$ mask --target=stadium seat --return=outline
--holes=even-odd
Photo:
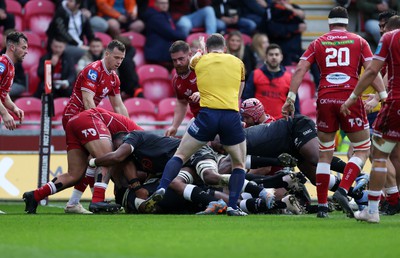
[[[199,40],[197,39],[201,36],[204,36],[205,40],[207,39],[208,35],[207,33],[203,32],[198,32],[196,33],[192,33],[187,36],[186,41],[189,45],[192,45],[192,42],[195,40]]]
[[[54,101],[54,118],[53,116],[52,120],[58,122],[62,122],[62,118],[64,111],[65,108],[69,101],[69,98],[65,97],[61,97],[59,98],[55,98]],[[56,125],[52,128],[56,129],[60,129],[63,130],[63,128],[62,124],[58,124],[60,125]]]
[[[22,7],[20,3],[18,1],[14,0],[6,0],[6,11],[13,14],[15,18],[15,29],[18,31],[23,31],[24,29],[24,17],[22,11]]]
[[[28,49],[28,53],[24,58],[22,65],[24,69],[24,70],[29,72],[32,67],[38,67],[40,58],[44,54],[45,50],[43,47],[41,39],[37,34],[29,31],[24,31],[24,34],[27,35],[29,48]]]
[[[158,105],[158,120],[161,121],[166,121],[171,122],[173,121],[174,113],[177,101],[176,98],[167,98],[162,100],[161,100]],[[190,119],[194,116],[189,112],[188,111],[182,123],[186,123],[190,121]],[[183,125],[178,128],[178,130],[185,130],[186,126]],[[170,125],[160,127],[163,129],[167,129]]]
[[[111,104],[110,100],[108,98],[104,98],[98,105],[98,107],[102,108],[109,111],[114,112],[113,106]]]
[[[105,33],[99,32],[95,32],[95,37],[99,38],[102,42],[104,47],[106,48],[108,44],[112,41],[112,37],[109,35]]]
[[[300,102],[307,99],[311,99],[314,98],[315,94],[315,88],[314,83],[306,80],[303,80],[300,85],[299,89],[298,90],[298,95]]]
[[[31,0],[26,3],[24,7],[25,12],[24,17],[25,29],[33,32],[39,35],[43,42],[45,41],[46,37],[46,31],[54,15],[56,7],[54,3],[48,0]]]
[[[294,73],[296,69],[296,65],[288,65],[290,66],[285,66],[285,67],[289,73],[290,72],[291,74],[295,74]],[[303,78],[303,80],[311,81],[311,82],[313,81],[310,71],[307,71]]]
[[[39,130],[40,128],[41,112],[42,108],[42,104],[40,99],[32,97],[22,97],[17,99],[16,99],[14,103],[21,109],[24,111],[24,121],[18,128],[26,130]],[[29,124],[24,124],[24,122],[31,122],[33,121],[40,122],[36,125]]]
[[[131,119],[135,122],[139,124],[149,122],[154,122],[157,120],[156,107],[154,103],[150,100],[142,98],[129,98],[124,101],[124,103],[128,111],[128,113]],[[155,130],[157,126],[153,125],[141,125],[142,128],[146,130]]]
[[[140,84],[143,89],[143,93],[144,97],[151,100],[156,104],[161,100],[165,98],[172,97],[174,96],[174,91],[171,85],[170,75],[167,69],[159,65],[152,65],[149,64],[141,66],[136,70],[138,75]]]
[[[301,102],[300,108],[301,114],[306,115],[304,116],[315,117],[316,115],[316,98],[310,98],[312,99],[308,99]]]
[[[135,47],[136,51],[136,53],[134,57],[134,61],[136,65],[137,68],[145,64],[146,63],[144,55],[144,47],[146,39],[144,35],[134,32],[131,31],[127,32],[121,33],[121,36],[125,36],[125,37],[129,38],[130,41],[132,46]]]
[[[24,92],[23,96],[32,96],[36,91],[40,82],[40,79],[37,74],[37,66],[33,66],[28,70],[27,75],[28,73],[28,81],[27,90],[28,91]]]

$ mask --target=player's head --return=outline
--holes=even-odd
[[[209,36],[206,41],[206,46],[207,52],[220,51],[226,52],[226,45],[224,37],[221,34],[215,33]]]
[[[346,8],[339,6],[335,6],[330,12],[328,16],[328,22],[330,26],[331,27],[338,26],[343,27],[347,27],[349,18],[348,13]]]
[[[383,35],[385,31],[385,26],[390,18],[396,15],[396,12],[391,10],[383,12],[381,12],[378,17],[380,32],[381,35]]]
[[[117,132],[117,133],[112,135],[112,140],[114,148],[115,149],[119,148],[122,145],[124,138],[128,133],[129,132],[122,131],[121,132]]]
[[[384,32],[386,32],[398,29],[400,28],[400,16],[396,15],[390,17],[387,22],[384,28]]]
[[[13,62],[22,62],[24,58],[28,52],[28,40],[25,34],[21,32],[16,31],[12,31],[6,35],[6,43],[7,53],[13,60]]]
[[[125,45],[120,41],[114,39],[107,45],[105,53],[105,59],[104,57],[105,64],[108,70],[114,70],[118,69],[122,62],[125,57],[125,53],[126,49]]]
[[[189,44],[184,41],[180,40],[178,40],[173,43],[169,49],[169,53],[170,53],[174,68],[176,69],[177,74],[181,75],[186,74],[189,70],[189,65],[191,53]]]
[[[265,114],[263,104],[256,98],[249,98],[242,102],[241,107],[241,113],[243,120],[246,124],[247,126],[251,126],[259,123],[260,122],[260,118]]]
[[[280,67],[281,61],[282,63],[283,57],[282,50],[280,46],[276,44],[273,43],[269,45],[266,50],[266,56],[265,63],[266,63],[269,70],[274,70]]]

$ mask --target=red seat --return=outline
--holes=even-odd
[[[142,34],[130,31],[129,32],[125,32],[120,35],[129,38],[130,41],[132,46],[135,47],[136,51],[136,53],[133,59],[135,63],[137,68],[140,66],[144,65],[146,63],[144,55],[144,47],[146,39]]]
[[[40,125],[41,115],[42,105],[41,100],[38,99],[33,97],[22,97],[17,99],[16,99],[14,103],[21,109],[24,111],[24,120],[22,124],[23,125],[18,126],[18,128],[26,130],[38,130],[40,129]],[[24,122],[34,122],[38,122],[38,124],[32,125],[24,124]]]
[[[22,7],[20,3],[18,1],[14,0],[6,0],[6,11],[13,14],[15,18],[15,29],[19,31],[23,31],[24,29],[24,19],[22,11]]]
[[[28,75],[28,85],[27,90],[25,96],[32,96],[36,91],[40,82],[40,79],[37,74],[37,66],[34,66],[30,68],[27,73]]]
[[[172,123],[174,115],[176,105],[177,101],[176,98],[167,98],[162,100],[161,100],[158,105],[158,120],[161,121],[167,121]],[[183,121],[183,123],[188,123],[193,116],[191,112],[187,112],[185,117]],[[186,126],[183,125],[178,128],[178,130],[185,130]],[[165,125],[167,126],[162,126],[163,129],[167,129],[170,125]]]
[[[102,42],[104,47],[106,48],[108,44],[112,41],[112,37],[109,35],[105,33],[99,32],[95,32],[95,37],[99,38]]]
[[[41,58],[45,51],[44,47],[43,49],[41,38],[35,33],[27,31],[24,32],[28,39],[29,50],[28,48],[28,53],[24,58],[22,65],[25,71],[29,71],[33,67],[38,67],[40,58]]]
[[[307,99],[303,101],[301,101],[300,106],[300,108],[301,114],[306,115],[304,116],[315,117],[316,115],[316,98],[310,98],[312,99]]]
[[[99,107],[112,112],[115,112],[112,105],[111,104],[110,100],[108,98],[104,98],[98,105],[98,107]]]
[[[189,45],[192,45],[192,43],[194,40],[198,40],[200,36],[203,36],[205,40],[207,39],[208,35],[207,33],[203,32],[199,32],[195,33],[192,33],[187,36],[186,41]]]
[[[139,124],[149,122],[154,122],[157,120],[156,107],[154,103],[150,100],[142,98],[129,98],[124,101],[124,103],[127,109],[129,115],[131,119],[135,122]],[[155,130],[157,126],[153,125],[141,125],[142,128],[146,130]]]
[[[300,85],[299,89],[298,90],[298,96],[300,101],[307,100],[305,99],[310,99],[314,98],[315,94],[315,88],[314,83],[306,80],[303,80]]]
[[[297,65],[288,65],[290,66],[285,66],[286,70],[292,74],[294,74]],[[311,81],[312,82],[313,80],[310,72],[308,71],[307,71],[303,78],[303,80]]]
[[[46,0],[31,0],[26,3],[24,7],[25,12],[24,17],[25,26],[26,30],[29,30],[39,35],[43,41],[46,39],[46,31],[55,13],[55,5],[53,2]]]
[[[53,116],[52,120],[58,122],[62,122],[62,118],[63,116],[64,110],[69,101],[69,98],[65,97],[61,97],[59,98],[55,98],[54,101],[54,118]],[[61,124],[53,126],[55,129],[59,129],[63,130],[63,128],[62,124]]]
[[[144,65],[139,67],[137,71],[141,87],[143,88],[143,93],[144,97],[152,101],[156,104],[161,100],[165,98],[172,97],[174,96],[174,91],[171,85],[170,75],[167,69],[162,66],[158,65],[151,65],[147,64],[149,65]]]
[[[252,43],[252,37],[246,34],[242,33],[243,44],[244,43],[246,45],[251,45]]]

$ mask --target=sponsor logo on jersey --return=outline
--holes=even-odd
[[[197,79],[198,78],[193,78],[195,79],[189,79],[189,80],[191,84],[195,84]]]
[[[348,74],[340,73],[332,73],[326,76],[326,80],[330,83],[335,84],[342,84],[350,80],[350,76],[346,75]]]
[[[400,138],[400,132],[392,130],[389,130],[386,135],[391,137]]]
[[[346,35],[328,35],[327,38],[329,40],[333,40],[337,39],[341,40],[346,39],[349,37]]]
[[[104,88],[102,91],[102,96],[101,94],[100,98],[103,98],[108,94],[109,90],[108,88]]]
[[[340,105],[344,103],[345,101],[346,100],[332,99],[326,99],[322,98],[318,100],[320,104],[340,104]]]
[[[332,46],[341,45],[354,44],[354,40],[344,40],[342,41],[324,41],[320,43],[323,45],[328,45]]]
[[[98,76],[98,75],[97,71],[90,69],[87,75],[88,79],[93,80],[91,81],[96,81]]]
[[[302,133],[304,136],[308,134],[312,133],[312,129],[309,129],[307,130]]]
[[[0,74],[3,74],[6,68],[6,66],[2,63],[0,63]]]
[[[377,56],[380,52],[382,48],[382,42],[379,42],[379,43],[376,49],[375,53]]]
[[[187,89],[184,94],[184,95],[189,96],[193,95],[192,94],[192,91],[189,89]]]

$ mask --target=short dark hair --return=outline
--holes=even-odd
[[[89,43],[89,44],[93,42],[101,42],[102,44],[102,40],[100,38],[96,37],[95,37],[91,39]]]
[[[266,55],[270,50],[275,49],[279,49],[281,54],[283,54],[282,51],[281,47],[277,44],[273,43],[271,43],[266,49]]]
[[[178,40],[173,43],[169,49],[169,52],[170,54],[175,53],[182,51],[182,52],[186,53],[190,51],[190,47],[188,43],[184,41],[180,40]]]
[[[6,39],[6,45],[8,46],[10,44],[19,44],[20,40],[20,39],[24,39],[27,43],[28,41],[28,40],[25,34],[21,32],[15,31],[11,31],[11,32],[7,34]]]
[[[218,33],[214,33],[209,36],[206,41],[206,46],[208,50],[223,49],[226,45],[224,37],[220,34]]]
[[[107,46],[106,50],[110,52],[112,52],[116,47],[119,51],[123,52],[127,51],[125,46],[121,41],[117,40],[115,40],[115,39],[111,41]]]
[[[339,6],[335,6],[330,12],[327,19],[338,18],[348,19],[349,17],[348,13],[346,8]],[[333,23],[329,25],[347,26],[347,24],[339,23]]]
[[[386,26],[385,26],[387,31],[396,30],[394,29],[399,29],[400,27],[400,16],[396,15],[395,15],[391,17],[390,17],[387,22]]]
[[[389,19],[390,18],[396,15],[397,13],[395,11],[391,10],[387,11],[386,11],[379,13],[378,18],[379,21],[388,21]]]

